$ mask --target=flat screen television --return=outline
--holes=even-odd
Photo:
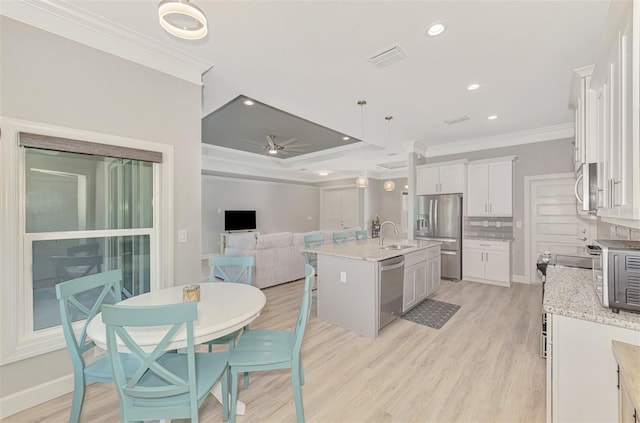
[[[249,230],[256,230],[256,210],[225,210],[224,231]]]

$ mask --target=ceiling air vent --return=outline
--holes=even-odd
[[[449,119],[444,121],[446,123],[450,125],[458,123],[469,120],[469,117],[465,115],[461,116]]]
[[[402,49],[398,46],[394,46],[394,47],[377,54],[369,58],[368,61],[378,68],[383,68],[399,61],[403,60],[407,56]]]

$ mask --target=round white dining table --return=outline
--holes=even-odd
[[[266,302],[266,297],[261,290],[251,285],[240,283],[210,282],[200,283],[200,299],[197,306],[198,316],[194,324],[194,341],[196,345],[221,337],[244,327],[258,317]],[[148,306],[181,303],[183,299],[183,286],[176,286],[142,294],[122,301],[117,305],[126,306]],[[129,328],[129,333],[144,350],[152,351],[167,332],[161,328],[145,328]],[[106,330],[99,312],[87,326],[87,335],[101,348],[106,350]],[[167,346],[169,350],[183,348],[187,346],[186,328],[178,332]],[[221,397],[220,387],[217,383],[213,393],[219,401]],[[244,404],[239,403],[238,414],[244,414]],[[122,351],[129,351],[123,346]]]

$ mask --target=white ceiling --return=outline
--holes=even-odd
[[[75,19],[89,21],[96,27],[107,25],[134,36],[148,47],[168,46],[172,51],[193,56],[193,62],[212,66],[203,77],[203,116],[210,114],[241,94],[319,125],[365,140],[360,147],[349,146],[282,160],[216,147],[204,147],[203,167],[225,161],[230,172],[239,164],[256,172],[302,180],[322,180],[311,172],[328,169],[330,178],[355,175],[365,169],[374,172],[378,165],[406,157],[407,146],[415,142],[425,146],[427,156],[507,143],[570,137],[573,114],[568,107],[572,70],[593,63],[609,7],[610,1],[274,1],[227,1],[193,0],[205,13],[209,21],[209,34],[201,41],[184,41],[168,35],[158,25],[156,0],[94,0],[72,1],[49,0],[48,7],[63,5]],[[396,45],[408,55],[404,60],[379,70],[366,59]],[[432,38],[425,35],[429,24],[442,21],[448,28],[442,36]],[[443,121],[462,115],[470,117],[464,122],[449,126]],[[465,89],[469,83],[479,83],[481,88],[472,92]],[[390,127],[383,117],[394,115]],[[364,109],[357,105],[358,100],[368,101]],[[500,116],[495,120],[486,120],[491,113]],[[20,18],[11,10],[9,16]]]

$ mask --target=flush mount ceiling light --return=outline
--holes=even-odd
[[[467,88],[467,90],[471,91],[476,90],[480,87],[480,85],[476,83],[472,83],[474,84],[470,84]]]
[[[359,188],[366,188],[368,184],[368,180],[366,176],[366,172],[362,174],[364,175],[359,176],[356,180],[356,186]],[[363,114],[363,109],[365,104],[366,106],[366,102],[365,100],[361,100],[356,103],[361,107],[361,139],[363,142],[364,138],[364,133]]]
[[[207,26],[207,20],[203,11],[199,8],[191,3],[187,0],[162,0],[158,6],[159,22],[163,29],[175,36],[183,39],[192,40],[197,40],[205,37],[208,31]]]
[[[444,32],[446,28],[444,24],[440,23],[435,23],[428,28],[427,33],[429,36],[434,37],[440,35]]]
[[[494,120],[498,118],[498,116],[496,115],[491,115],[486,118],[489,120]]]
[[[318,171],[318,175],[321,176],[328,176],[329,172],[327,171]]]
[[[388,167],[388,177],[387,181],[384,182],[383,187],[385,191],[390,192],[394,191],[395,187],[395,182],[391,180],[390,179],[390,162],[389,160]],[[388,123],[388,132],[389,144],[391,140],[391,132],[390,125],[391,121],[393,118],[393,116],[388,116],[384,118],[386,119]]]
[[[245,105],[250,106],[254,105],[254,102],[253,101],[248,99],[249,100],[245,100],[244,103]]]

